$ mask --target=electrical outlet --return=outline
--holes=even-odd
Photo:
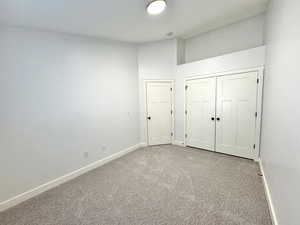
[[[127,112],[128,118],[132,119],[131,118],[131,112]]]
[[[88,158],[89,157],[89,153],[88,152],[84,152],[83,156],[85,157],[83,158]]]

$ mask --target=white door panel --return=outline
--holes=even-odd
[[[170,82],[147,82],[147,104],[148,128],[148,144],[151,145],[168,144],[172,142],[172,135],[171,137],[172,129],[172,116],[171,112],[172,108],[172,95],[171,88],[172,86]]]
[[[211,119],[215,117],[215,92],[216,78],[206,78],[204,79],[199,79],[187,81],[186,102],[186,108],[187,112],[186,119],[187,127],[186,134],[187,132],[186,144],[189,146],[200,148],[213,151],[214,150],[215,134],[215,122]]]
[[[228,154],[249,158],[253,158],[253,146],[255,142],[255,124],[256,116],[255,118],[257,91],[257,72],[250,72],[242,74],[225,76],[217,78],[217,100],[216,117],[219,118],[216,122],[216,151]]]

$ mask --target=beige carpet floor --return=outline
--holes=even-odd
[[[140,149],[60,186],[42,194],[0,214],[0,225],[7,225],[272,225],[263,188],[262,178],[258,175],[259,169],[257,163],[248,160],[206,151],[175,146],[157,146]]]

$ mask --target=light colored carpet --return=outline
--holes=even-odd
[[[257,163],[252,161],[196,149],[173,146],[157,146],[140,149],[106,165],[23,203],[20,205],[0,214],[0,225],[7,225],[152,225],[271,225],[270,217],[266,200],[264,193],[262,179],[258,175],[259,169]]]

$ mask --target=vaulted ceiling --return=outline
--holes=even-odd
[[[168,7],[161,15],[155,16],[151,16],[147,14],[145,9],[146,5],[150,0],[51,0],[47,1],[39,0],[0,0],[0,24],[36,28],[54,31],[70,33],[130,42],[146,42],[160,40],[170,38],[166,33],[173,32],[173,37],[187,37],[226,25],[261,13],[265,11],[268,0],[167,0]]]

